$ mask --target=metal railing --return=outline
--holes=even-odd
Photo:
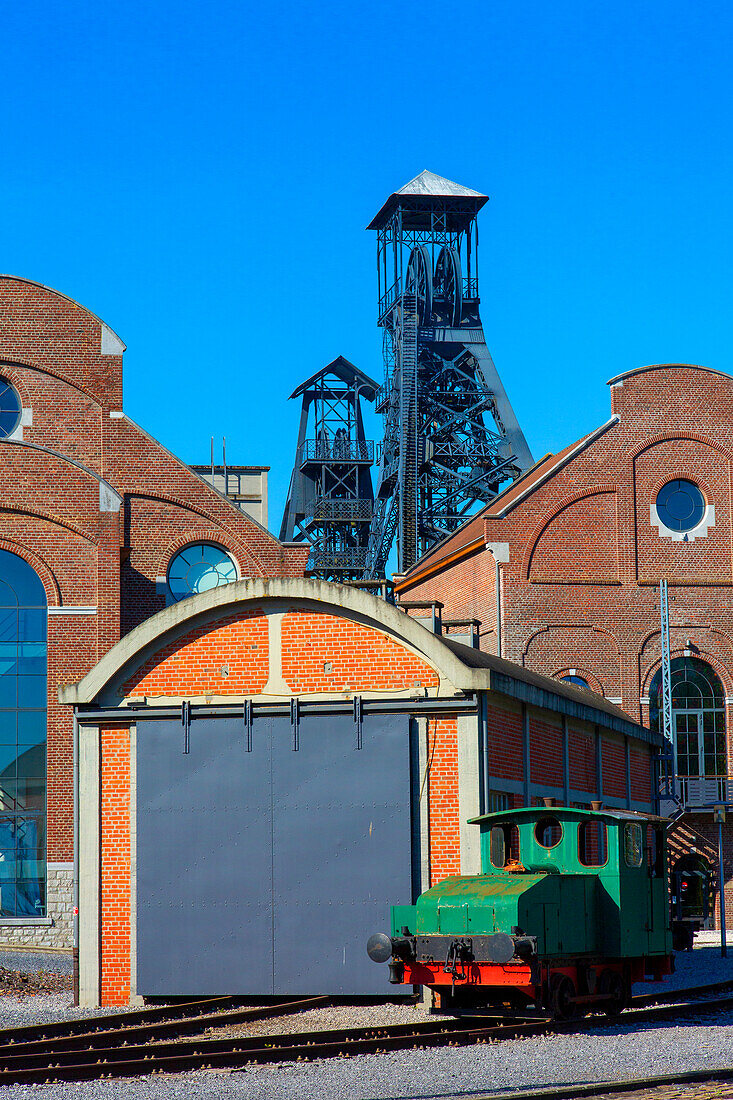
[[[730,778],[727,774],[716,776],[692,777],[676,777],[676,784],[677,795],[683,807],[687,808],[707,806],[726,802],[730,785]]]
[[[373,500],[366,498],[334,498],[327,496],[321,496],[306,502],[307,513],[315,520],[349,520],[370,521],[373,513]]]
[[[308,562],[307,568],[311,570],[317,569],[322,570],[327,569],[332,571],[362,569],[366,566],[366,558],[367,552],[366,548],[352,548],[347,550],[333,551],[312,550]]]
[[[374,458],[374,444],[373,440],[311,439],[304,441],[299,458],[300,465],[310,462],[352,462],[373,464]]]

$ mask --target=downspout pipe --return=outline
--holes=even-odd
[[[502,611],[501,607],[502,598],[500,564],[505,564],[509,562],[509,544],[505,542],[487,542],[485,546],[487,551],[492,554],[495,562],[495,589],[496,611],[496,632],[497,636],[496,655],[502,658],[503,652],[502,636],[503,632]]]
[[[75,708],[73,716],[73,871],[72,894],[73,956],[73,1002],[76,1007],[79,1003],[79,727]]]

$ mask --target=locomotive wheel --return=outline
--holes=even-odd
[[[551,980],[550,991],[550,1009],[554,1019],[572,1019],[578,1014],[578,1007],[572,999],[576,994],[575,986],[571,979],[564,975],[557,975]]]
[[[602,1003],[604,1013],[608,1015],[619,1015],[626,1006],[628,1000],[626,984],[622,975],[616,971],[608,969],[601,974],[599,986],[599,993],[606,995],[610,995],[612,999]]]

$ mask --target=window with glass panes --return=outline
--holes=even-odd
[[[35,571],[19,556],[0,549],[0,918],[46,916],[46,852],[47,601],[44,588]]]
[[[727,772],[726,747],[725,698],[722,683],[715,672],[706,662],[694,657],[680,657],[671,661],[672,703],[677,775],[683,778],[724,776]],[[660,730],[660,715],[662,708],[660,670],[655,676],[650,689],[650,727],[655,730]]]

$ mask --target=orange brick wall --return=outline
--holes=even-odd
[[[458,795],[458,742],[457,721],[455,717],[428,720],[429,801],[430,813],[430,862],[431,884],[435,884],[448,876],[460,873],[460,821]]]
[[[563,736],[561,725],[542,721],[533,713],[530,717],[530,775],[532,782],[548,784],[552,786],[562,786],[564,781]]]
[[[308,611],[291,610],[284,616],[282,626],[282,673],[293,693],[383,690],[393,691],[416,687],[437,687],[440,680],[434,670],[409,650],[378,631],[335,615]],[[252,609],[226,618],[216,627],[209,625],[196,628],[149,659],[124,685],[121,695],[255,695],[262,692],[268,680],[268,621],[261,609]]]
[[[283,675],[294,694],[317,691],[372,690],[398,690],[414,686],[433,687],[438,685],[438,677],[432,669],[403,646],[375,630],[336,616],[292,609],[284,618],[282,626],[282,667]]]
[[[101,1006],[128,1004],[130,997],[130,964],[131,942],[130,898],[131,857],[130,838],[130,730],[108,729],[101,732],[101,792],[100,811],[101,827],[100,844],[101,866],[100,900],[101,920]]]
[[[571,727],[568,732],[569,746],[569,765],[572,787],[576,790],[587,792],[595,796],[597,792],[596,759],[595,739],[592,733],[576,730]],[[649,796],[649,785],[643,798],[645,801]]]
[[[522,719],[520,714],[504,710],[492,705],[488,707],[487,726],[490,774],[492,778],[503,779],[520,780],[524,778],[523,754],[523,740]]]
[[[619,798],[626,798],[625,759],[625,748],[623,744],[604,737],[602,741],[602,778],[604,795]]]
[[[263,690],[268,678],[269,645],[267,620],[260,609],[251,609],[226,618],[215,629],[209,624],[193,630],[149,659],[124,686],[123,695],[187,695],[258,694]]]

